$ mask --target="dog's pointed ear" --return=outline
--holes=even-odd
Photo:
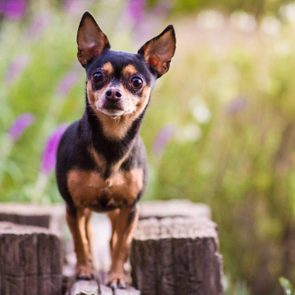
[[[83,15],[78,28],[77,37],[78,52],[77,55],[79,61],[84,68],[94,57],[98,56],[105,50],[110,48],[110,44],[107,37],[100,28],[93,17],[89,12],[85,12]]]
[[[149,66],[152,72],[154,72],[158,78],[167,72],[169,68],[170,62],[175,52],[176,46],[176,41],[175,32],[173,26],[169,25],[162,33],[147,42],[139,49],[138,54],[142,55],[144,59]]]

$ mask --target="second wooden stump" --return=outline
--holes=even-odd
[[[140,221],[133,240],[131,253],[132,276],[134,285],[141,290],[141,295],[219,295],[223,294],[223,289],[221,283],[222,264],[221,257],[218,252],[218,238],[216,230],[216,225],[209,219],[208,214],[190,214],[186,217],[184,211],[179,215],[175,209],[175,217],[160,216],[149,218],[146,216]]]

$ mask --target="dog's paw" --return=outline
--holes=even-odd
[[[79,266],[77,267],[76,278],[78,280],[90,280],[94,279],[94,272],[92,268],[91,267],[83,266]]]
[[[115,273],[111,272],[108,277],[108,281],[107,285],[114,290],[115,289],[123,289],[127,288],[126,281],[124,273]]]

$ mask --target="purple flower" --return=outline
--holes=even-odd
[[[76,83],[78,79],[79,75],[77,71],[77,70],[76,66],[75,68],[66,73],[62,78],[59,83],[56,90],[57,94],[58,95],[63,97],[67,96],[69,92]]]
[[[27,1],[25,0],[2,0],[0,3],[0,14],[2,14],[7,18],[11,20],[18,20],[22,18],[26,12],[27,8]]]
[[[53,170],[55,166],[56,162],[56,156],[59,143],[62,136],[68,125],[66,124],[62,124],[56,129],[54,131],[49,137],[45,145],[45,147],[43,151],[41,163],[41,172],[47,175],[49,175]]]
[[[40,37],[45,28],[49,26],[51,19],[49,14],[47,13],[42,13],[41,15],[37,15],[32,21],[31,25],[30,26],[26,32],[27,36],[31,39],[36,39]]]
[[[34,116],[28,112],[17,117],[15,121],[12,124],[9,130],[9,134],[13,141],[16,141],[24,132],[34,121]]]
[[[164,18],[167,17],[167,16],[171,10],[172,6],[172,3],[169,1],[161,1],[153,10],[152,14],[158,17]]]
[[[247,104],[246,99],[244,96],[238,96],[229,102],[226,107],[226,113],[230,115],[235,115],[239,113],[244,110]]]
[[[22,73],[26,67],[28,63],[29,59],[28,56],[24,55],[20,56],[19,56],[14,59],[9,66],[6,73],[5,79],[8,84],[16,80]]]
[[[65,0],[64,3],[64,8],[67,14],[74,15],[80,15],[81,13],[81,11],[83,11],[87,10],[87,5],[88,7],[89,6],[89,2],[86,6],[86,1],[75,0]],[[87,1],[88,2],[90,1]]]
[[[161,156],[166,146],[172,138],[174,134],[174,126],[170,125],[167,125],[163,127],[158,134],[153,144],[152,149],[153,153],[158,156]]]
[[[131,17],[135,25],[142,21],[145,13],[145,0],[129,0],[127,8],[128,13]]]

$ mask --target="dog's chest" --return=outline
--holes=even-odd
[[[143,186],[143,169],[133,169],[129,171],[118,171],[112,174],[106,179],[102,178],[99,173],[93,171],[77,170],[70,170],[67,176],[67,185],[75,206],[80,207],[87,207],[97,211],[106,211],[121,207],[130,206],[134,203]]]

